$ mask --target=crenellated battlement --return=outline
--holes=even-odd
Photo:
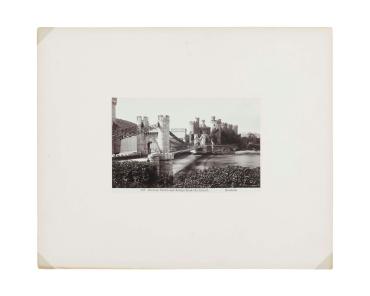
[[[203,135],[209,135],[214,143],[215,144],[221,144],[221,132],[238,135],[238,126],[224,122],[220,119],[216,119],[216,116],[211,116],[210,125],[211,126],[207,126],[206,121],[202,120],[198,117],[195,118],[195,121],[189,121],[189,140],[192,145]]]

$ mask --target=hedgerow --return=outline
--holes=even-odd
[[[196,170],[188,172],[179,172],[176,176],[174,187],[183,188],[221,188],[244,187],[260,187],[260,168],[247,168],[239,166],[227,166],[229,167],[217,168],[215,167],[203,170]]]
[[[152,163],[132,161],[122,161],[124,162],[113,161],[112,176],[112,184],[113,188],[146,188],[163,187],[167,188],[171,187],[182,188],[221,188],[244,187],[260,187],[260,168],[248,168],[237,166],[231,166],[220,168],[211,168],[203,170],[194,170],[186,172],[179,172],[174,177],[170,175],[158,174],[156,166]]]
[[[158,177],[156,172],[156,168],[153,164],[145,162],[131,161],[125,161],[121,162],[117,161],[113,161],[112,166],[112,188],[140,188],[157,187],[155,185],[158,180]]]

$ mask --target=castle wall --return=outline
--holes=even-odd
[[[219,144],[217,145],[221,144],[221,129],[222,128],[218,127],[216,132],[215,133],[216,139],[216,143],[213,144]]]
[[[121,140],[120,147],[120,153],[130,153],[137,152],[137,136],[131,136],[133,137],[128,137]]]
[[[205,134],[209,135],[211,131],[211,129],[212,128],[208,127],[204,126],[206,127],[200,127],[199,132],[200,135]]]

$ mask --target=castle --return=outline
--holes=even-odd
[[[200,120],[197,116],[194,121],[189,121],[189,143],[196,146],[203,146],[211,143],[215,145],[228,144],[224,137],[228,138],[230,136],[238,136],[238,125],[229,124],[219,119],[216,120],[216,116],[211,116],[211,125],[210,127],[206,125],[205,120]]]

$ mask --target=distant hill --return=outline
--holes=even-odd
[[[130,132],[135,131],[137,131],[137,124],[134,123],[126,120],[116,118],[114,121],[114,123],[120,130],[124,131],[129,130]]]

